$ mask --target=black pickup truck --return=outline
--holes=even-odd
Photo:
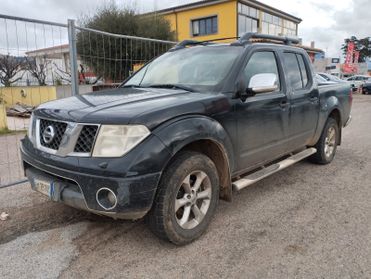
[[[119,88],[107,91],[76,96],[43,104],[34,111],[28,134],[22,142],[21,149],[25,172],[33,189],[46,195],[52,200],[102,215],[123,219],[137,219],[145,216],[152,231],[158,236],[179,245],[188,243],[197,238],[205,231],[215,212],[219,198],[232,201],[232,190],[240,190],[265,177],[308,157],[313,163],[326,164],[333,160],[337,147],[341,142],[342,129],[350,120],[352,97],[350,86],[344,83],[327,85],[318,87],[308,55],[303,49],[291,45],[298,42],[288,38],[259,35],[254,33],[248,33],[232,44],[219,44],[208,42],[184,41],[166,53],[150,62],[123,83]],[[257,38],[271,41],[257,43],[253,41]]]

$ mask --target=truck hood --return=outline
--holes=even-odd
[[[116,89],[103,91],[76,96],[45,103],[39,106],[35,111],[35,116],[59,120],[83,123],[110,124],[139,124],[146,125],[150,130],[164,122],[175,117],[190,114],[211,115],[224,112],[230,110],[230,103],[224,94],[206,93],[198,93],[181,90],[150,88],[118,88]]]

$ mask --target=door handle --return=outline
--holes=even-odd
[[[284,109],[290,104],[285,100],[283,101],[281,101],[279,105],[282,109]]]
[[[317,102],[319,98],[315,96],[313,96],[309,98],[309,101],[313,103],[316,103]]]

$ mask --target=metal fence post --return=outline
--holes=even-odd
[[[76,37],[76,33],[75,20],[69,19],[68,20],[68,30],[69,50],[70,59],[71,77],[71,85],[72,95],[78,95],[79,93],[79,84],[78,73],[77,56]]]

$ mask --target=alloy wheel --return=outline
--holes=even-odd
[[[333,155],[336,145],[336,131],[334,127],[330,127],[328,130],[327,135],[325,139],[325,146],[324,151],[327,158],[329,158]]]
[[[193,229],[202,222],[209,209],[212,195],[212,189],[211,182],[209,178],[205,172],[201,171],[195,171],[185,177],[178,189],[175,201],[175,214],[176,220],[179,226],[184,229]]]

